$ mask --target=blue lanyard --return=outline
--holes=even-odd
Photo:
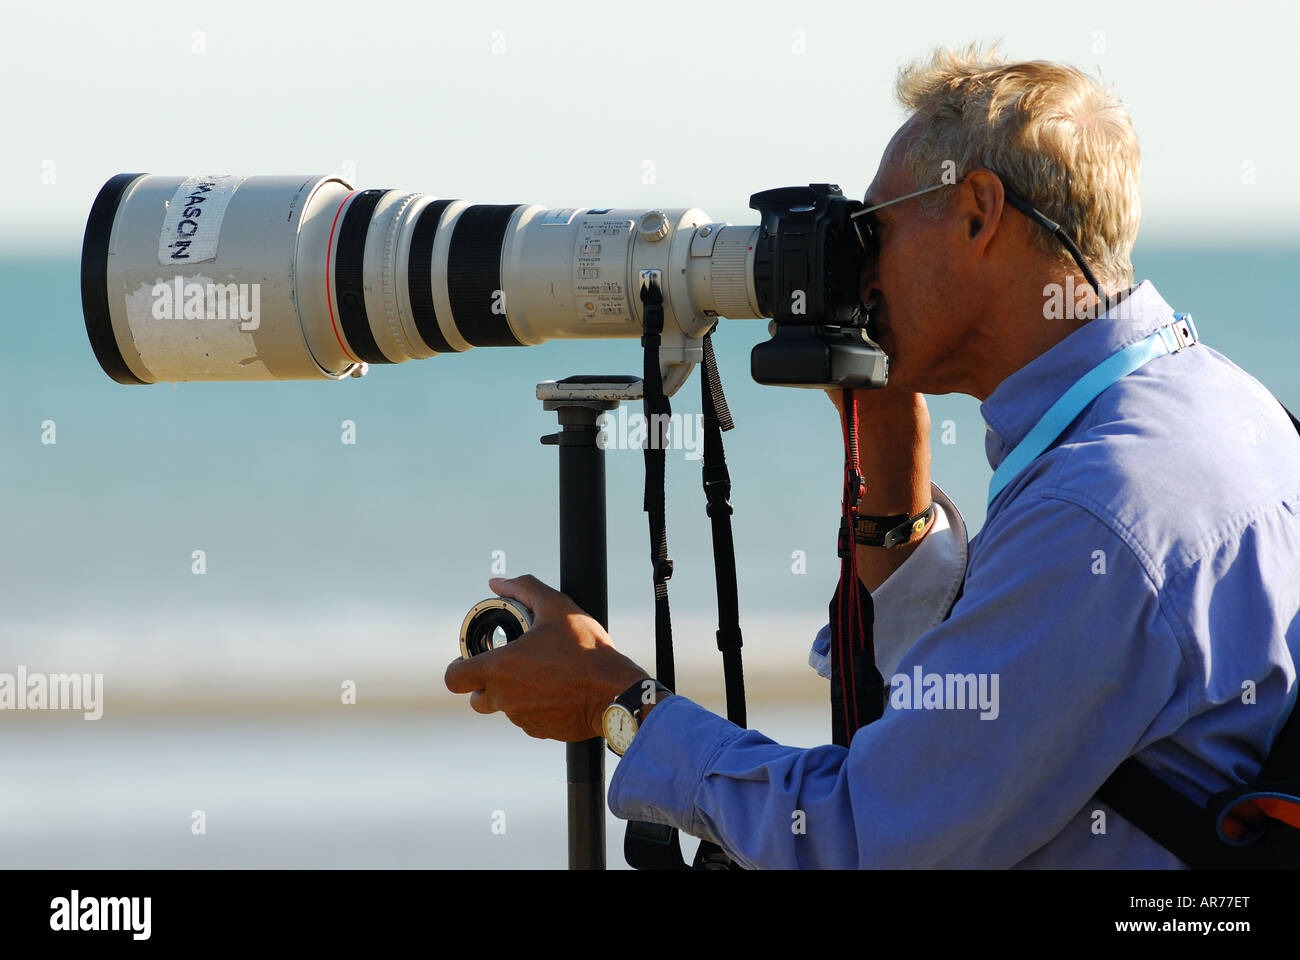
[[[1191,315],[1175,313],[1173,319],[1147,337],[1111,355],[1082,376],[1043,414],[1022,440],[1005,458],[994,473],[990,483],[988,502],[990,507],[998,493],[1051,445],[1088,404],[1107,388],[1153,359],[1176,352],[1197,342],[1198,337]]]

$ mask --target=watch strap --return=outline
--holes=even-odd
[[[646,705],[643,696],[646,689],[646,684],[652,684],[657,694],[664,694],[671,695],[672,691],[665,685],[656,679],[643,677],[614,699],[614,703],[621,705],[630,712],[639,724],[641,719],[639,710]]]
[[[887,549],[909,542],[923,532],[935,514],[935,505],[933,501],[925,510],[914,516],[902,514],[884,516],[864,515],[855,515],[854,522],[855,542],[862,545],[881,547]]]

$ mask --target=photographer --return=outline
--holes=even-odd
[[[912,539],[892,547],[858,544],[858,576],[876,598],[875,656],[889,697],[881,717],[853,733],[850,747],[786,748],[660,689],[650,697],[610,786],[609,806],[620,817],[667,823],[716,843],[748,867],[1178,867],[1180,859],[1096,798],[1103,783],[1130,756],[1198,805],[1227,786],[1255,778],[1295,700],[1295,659],[1300,647],[1300,441],[1285,411],[1257,382],[1186,330],[1149,281],[1133,286],[1132,250],[1139,223],[1139,150],[1130,121],[1118,102],[1078,70],[1047,62],[1007,63],[972,52],[938,52],[902,71],[897,93],[912,115],[891,139],[865,199],[873,254],[861,285],[879,343],[890,356],[890,386],[874,394],[857,393],[858,435],[868,485],[858,515],[908,517]],[[480,713],[501,710],[532,736],[574,741],[602,734],[605,708],[650,676],[615,650],[604,630],[563,596],[528,576],[491,585],[534,609],[535,626],[511,646],[448,667],[445,681]],[[926,394],[952,391],[981,399],[994,482],[984,528],[967,549],[960,516],[930,482]],[[1130,371],[1097,382],[1096,369],[1163,329],[1178,342]],[[979,705],[903,688],[904,680],[980,677]],[[1067,248],[1042,223],[1060,224],[1108,295],[1101,304]],[[1076,414],[1046,430],[1060,401],[1089,385],[1097,391]],[[830,643],[823,630],[811,658],[824,669]]]

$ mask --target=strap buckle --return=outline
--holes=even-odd
[[[849,504],[850,508],[856,508],[861,501],[865,491],[865,481],[863,476],[859,472],[855,466],[851,466],[849,476]]]
[[[706,497],[706,516],[712,518],[715,505],[725,508],[726,514],[731,515],[734,511],[729,499],[731,491],[731,484],[729,471],[725,464],[709,464],[702,469],[702,479],[703,487]]]
[[[885,534],[882,545],[886,549],[891,549],[901,543],[909,542],[915,534],[919,533],[924,527],[927,520],[923,517],[914,519],[906,517],[898,525]]]
[[[716,501],[716,505],[724,509],[724,516],[730,516],[734,513],[734,509],[728,498],[723,498]],[[706,517],[710,519],[714,518],[714,511],[715,501],[711,500],[706,503]]]
[[[915,516],[904,514],[885,516],[857,516],[855,526],[855,538],[857,543],[887,549],[909,542],[922,532],[935,514],[935,505],[933,501],[925,510]]]
[[[1199,338],[1190,313],[1175,313],[1172,320],[1157,329],[1167,348],[1170,353],[1175,353],[1198,342]]]

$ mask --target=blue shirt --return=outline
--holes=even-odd
[[[1179,861],[1094,797],[1103,780],[1130,754],[1198,803],[1232,783],[1253,779],[1296,698],[1296,662],[1300,647],[1300,442],[1282,407],[1261,385],[1203,342],[1148,363],[1101,393],[1046,452],[994,498],[981,532],[970,544],[963,594],[947,619],[918,637],[901,658],[883,717],[856,733],[849,747],[791,748],[736,726],[678,695],[654,708],[610,780],[609,804],[616,816],[666,823],[715,842],[746,867],[1178,867]],[[994,469],[1050,405],[1092,366],[1171,320],[1173,310],[1145,281],[1116,310],[1082,327],[1003,381],[983,405],[988,460]]]

